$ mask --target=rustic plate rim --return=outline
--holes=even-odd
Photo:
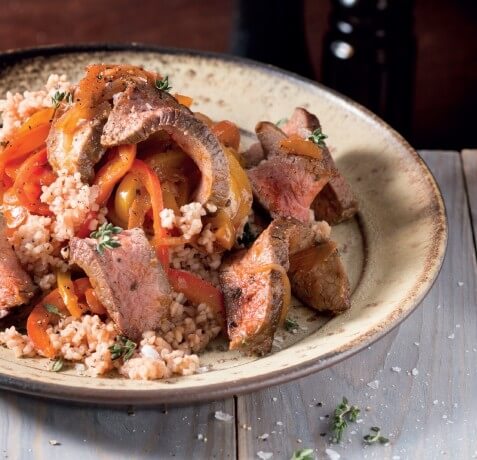
[[[254,376],[242,378],[229,384],[219,383],[203,386],[177,390],[173,388],[145,389],[78,388],[62,384],[40,382],[29,378],[12,377],[5,373],[0,372],[0,388],[43,398],[82,403],[88,403],[100,405],[119,405],[130,404],[139,405],[170,404],[181,405],[228,398],[236,395],[248,393],[303,377],[338,363],[361,351],[386,335],[404,321],[420,304],[434,284],[440,272],[447,248],[448,234],[447,212],[440,188],[432,173],[416,150],[395,130],[371,111],[346,96],[319,83],[269,64],[260,63],[249,59],[221,53],[183,48],[158,46],[133,42],[134,43],[93,43],[70,45],[58,44],[16,49],[10,49],[0,53],[0,71],[22,60],[64,54],[116,51],[123,52],[153,52],[214,59],[229,62],[237,62],[293,81],[298,84],[312,85],[333,96],[348,108],[371,120],[389,133],[391,137],[414,159],[435,190],[434,197],[437,201],[438,209],[436,213],[435,227],[439,230],[439,237],[435,243],[436,251],[431,260],[430,270],[434,271],[430,279],[425,280],[419,293],[405,302],[408,306],[406,310],[388,321],[382,328],[376,327],[368,332],[366,339],[359,338],[359,343],[350,342],[345,350],[331,352],[319,358],[296,364],[284,369],[271,372],[263,376]]]

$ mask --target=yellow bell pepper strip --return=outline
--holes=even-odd
[[[153,215],[154,245],[158,259],[160,260],[165,269],[169,267],[169,252],[167,247],[161,242],[161,238],[167,234],[161,226],[160,212],[163,208],[163,201],[161,185],[159,178],[147,164],[140,160],[135,159],[130,171],[146,189],[149,195],[151,203]]]
[[[183,293],[188,300],[195,304],[205,303],[211,307],[216,314],[217,319],[223,329],[225,326],[225,306],[222,292],[212,284],[187,271],[172,268],[168,270],[168,279],[173,289],[177,292]]]
[[[313,142],[304,139],[297,135],[292,135],[285,139],[280,142],[280,146],[284,148],[287,152],[299,155],[313,157],[311,158],[322,159],[322,150],[318,145]]]
[[[223,120],[214,124],[212,127],[212,130],[222,144],[226,146],[232,148],[237,151],[239,149],[240,141],[240,132],[237,126],[232,122],[227,120]]]
[[[80,318],[83,313],[78,301],[78,297],[75,292],[74,285],[69,272],[63,272],[59,269],[57,272],[57,280],[58,290],[65,305],[70,314],[76,319]]]
[[[56,307],[60,313],[64,313],[66,309],[63,300],[57,288],[43,298],[33,309],[28,317],[26,326],[27,328],[27,334],[33,344],[34,348],[48,358],[55,358],[56,352],[50,340],[47,330],[48,326],[54,321],[59,319],[57,315],[49,312],[45,307],[45,305],[52,305]]]
[[[190,108],[193,102],[193,98],[183,95],[176,93],[175,95],[174,93],[174,97],[179,103],[179,104],[183,105],[189,108]]]
[[[137,149],[135,144],[129,144],[113,148],[109,153],[109,157],[107,161],[100,169],[96,175],[94,180],[94,184],[99,186],[100,191],[97,200],[97,204],[104,205],[110,196],[115,186],[126,174],[132,166],[136,156]]]
[[[40,201],[41,189],[42,185],[50,185],[56,178],[56,176],[48,165],[47,158],[47,149],[43,149],[32,155],[26,159],[18,170],[15,181],[12,188],[20,204],[34,214],[46,216],[51,215],[48,205]]]
[[[122,228],[129,228],[142,227],[145,216],[151,206],[150,198],[146,190],[134,173],[129,172],[122,179],[116,191],[114,205],[114,210],[117,217],[125,224]]]

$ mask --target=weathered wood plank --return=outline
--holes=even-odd
[[[294,450],[305,447],[316,448],[317,458],[326,458],[325,449],[329,447],[346,459],[374,458],[379,459],[436,459],[444,455],[448,458],[471,458],[477,451],[477,368],[477,327],[476,262],[462,172],[460,157],[456,152],[423,152],[423,156],[437,178],[446,201],[450,227],[448,253],[438,280],[420,307],[397,329],[368,349],[340,364],[304,379],[239,398],[237,407],[239,459],[253,459],[258,451],[273,452],[275,458],[289,458]],[[328,433],[329,419],[325,417],[331,413],[343,395],[362,408],[362,423],[351,425],[341,446],[328,445]],[[373,426],[381,426],[384,435],[389,435],[392,443],[386,447],[380,445],[364,447],[361,438]],[[257,438],[265,433],[270,435],[265,441]],[[251,430],[240,428],[242,424],[251,426]]]
[[[462,157],[464,176],[470,208],[470,212],[474,231],[474,239],[476,238],[477,220],[477,150],[462,150]],[[477,246],[477,238],[475,242]]]
[[[96,459],[107,460],[130,459],[168,459],[172,458],[183,459],[235,459],[235,423],[218,421],[214,417],[214,411],[219,410],[234,415],[234,399],[214,403],[180,408],[170,408],[165,411],[164,407],[145,409],[135,408],[133,414],[128,414],[128,408],[110,409],[70,405],[3,392],[0,398],[0,457],[12,459],[61,460],[83,460]],[[50,440],[56,440],[62,444],[54,446],[50,444]],[[207,442],[198,439],[198,434],[207,438]]]

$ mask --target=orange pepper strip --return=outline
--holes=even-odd
[[[54,315],[48,312],[45,307],[46,304],[51,304],[57,307],[60,312],[65,312],[65,305],[57,288],[47,295],[34,307],[27,320],[27,333],[34,346],[37,351],[41,351],[47,358],[54,358],[56,354],[55,350],[46,331]]]
[[[28,131],[35,127],[45,124],[51,123],[55,112],[55,108],[46,108],[37,111],[27,119],[19,129],[16,133],[20,133]]]
[[[174,96],[175,98],[179,103],[180,104],[190,108],[193,102],[193,98],[183,95],[176,93]]]
[[[57,271],[57,280],[58,290],[61,296],[66,307],[71,315],[76,319],[80,318],[83,313],[83,311],[79,305],[78,296],[76,295],[73,281],[71,280],[71,276],[69,272]]]
[[[218,320],[222,328],[225,326],[225,311],[224,300],[222,292],[210,283],[187,271],[175,269],[168,269],[168,276],[170,284],[176,292],[180,292],[184,294],[188,300],[195,304],[204,303],[208,305],[215,311]]]
[[[90,311],[95,314],[99,315],[103,315],[107,313],[106,309],[105,308],[97,298],[95,291],[91,288],[90,288],[85,291],[85,295],[86,301]]]
[[[285,139],[280,142],[280,146],[287,150],[290,153],[298,155],[307,156],[318,159],[322,158],[321,148],[314,143],[310,141],[304,139],[297,135],[292,135]]]
[[[213,124],[212,130],[219,140],[223,144],[227,147],[231,147],[235,150],[239,150],[240,140],[240,132],[237,126],[233,122],[226,120],[224,120]]]
[[[50,123],[46,123],[37,126],[29,130],[22,132],[15,136],[0,154],[0,171],[2,178],[4,172],[6,163],[23,158],[29,153],[42,147],[46,140],[50,129]]]
[[[45,166],[47,163],[47,149],[43,149],[27,158],[20,167],[17,173],[15,181],[13,185],[13,191],[18,199],[19,203],[31,212],[35,214],[46,216],[51,215],[48,205],[40,202],[41,189],[41,185],[49,185],[56,177],[53,172],[48,170]]]
[[[160,180],[151,168],[147,164],[140,160],[136,159],[130,171],[135,174],[139,181],[146,189],[150,197],[152,207],[153,217],[154,241],[157,257],[166,269],[169,265],[169,252],[167,246],[161,243],[161,237],[166,236],[166,231],[161,226],[160,212],[163,208],[163,200]]]
[[[129,171],[135,160],[137,149],[135,144],[129,144],[120,146],[111,151],[110,158],[107,162],[98,172],[95,177],[94,184],[99,186],[100,190],[97,200],[97,204],[104,205],[110,196],[116,183]]]

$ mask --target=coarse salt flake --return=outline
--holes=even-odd
[[[218,420],[226,422],[230,422],[233,418],[233,416],[229,414],[225,413],[221,411],[216,411],[215,414],[215,418]]]

